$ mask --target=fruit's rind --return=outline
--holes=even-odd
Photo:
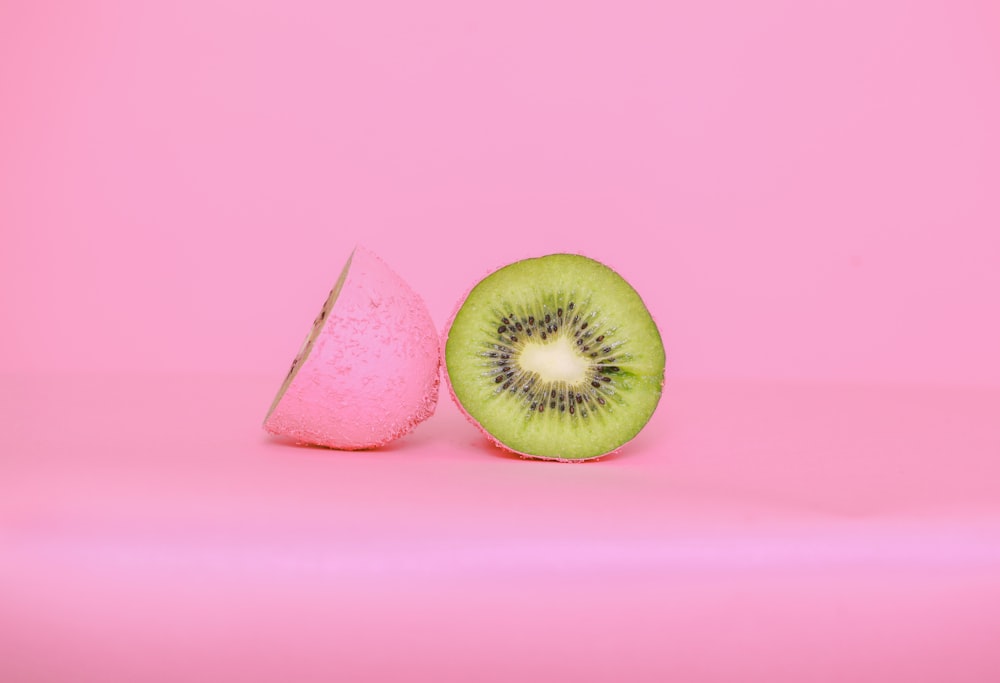
[[[439,336],[425,303],[402,278],[369,251],[359,246],[350,258],[292,366],[265,419],[264,428],[272,434],[290,437],[300,442],[344,450],[359,450],[379,447],[407,433],[434,413],[438,399],[440,355]]]
[[[503,449],[531,458],[568,461],[596,459],[616,452],[635,437],[648,422],[658,403],[662,392],[665,358],[659,331],[638,293],[616,272],[593,259],[571,254],[556,254],[517,262],[493,272],[472,288],[458,305],[444,332],[442,342],[445,358],[443,365],[446,385],[459,410],[492,442]],[[495,388],[485,387],[480,380],[483,373],[482,349],[467,346],[483,328],[483,315],[494,309],[521,301],[545,300],[552,292],[561,292],[586,297],[586,302],[616,310],[617,320],[629,320],[629,358],[615,378],[635,390],[626,396],[630,406],[617,412],[616,419],[623,418],[614,430],[599,429],[594,421],[579,434],[578,442],[570,444],[533,427],[529,420],[525,429],[525,409],[514,402],[491,401],[491,395],[499,393]]]

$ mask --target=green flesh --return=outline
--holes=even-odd
[[[584,256],[557,254],[518,262],[489,275],[472,290],[452,322],[445,349],[445,361],[452,388],[462,408],[494,438],[515,452],[547,458],[586,459],[609,453],[633,438],[649,420],[660,398],[664,371],[664,351],[658,329],[636,291],[611,269]]]

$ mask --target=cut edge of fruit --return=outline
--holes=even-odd
[[[319,337],[324,325],[332,310],[347,278],[357,247],[351,253],[342,269],[337,281],[323,305],[311,328],[293,361],[291,367],[273,401],[264,419],[265,424],[278,405],[304,364],[315,342]]]
[[[453,401],[468,421],[495,446],[504,451],[528,459],[564,462],[575,462],[594,461],[617,454],[640,434],[653,416],[662,398],[662,388],[665,382],[665,357],[654,370],[659,376],[660,389],[649,414],[642,426],[626,440],[609,450],[591,455],[576,456],[572,455],[528,453],[504,442],[492,433],[475,417],[466,408],[456,393],[447,361],[447,349],[454,323],[471,296],[489,279],[501,271],[523,262],[555,256],[583,258],[605,268],[618,278],[633,293],[652,323],[653,329],[662,354],[662,336],[651,312],[643,299],[629,282],[615,270],[602,262],[582,254],[560,253],[525,258],[492,270],[467,290],[462,298],[458,300],[448,320],[441,338],[442,368],[446,385]]]
[[[663,338],[655,319],[645,302],[632,285],[617,271],[606,264],[584,254],[564,253],[557,253],[533,257],[527,257],[492,270],[487,273],[468,289],[454,307],[441,336],[441,350],[442,356],[441,367],[449,394],[461,413],[488,441],[501,450],[528,459],[567,462],[595,461],[618,453],[636,439],[653,417],[662,398],[662,389],[665,383],[666,359],[663,350]],[[651,322],[655,337],[660,349],[660,361],[655,368],[648,368],[659,375],[659,388],[648,417],[644,421],[641,427],[626,440],[606,451],[580,456],[576,455],[528,453],[502,441],[492,433],[475,417],[466,408],[456,393],[449,368],[447,354],[448,343],[456,320],[472,295],[488,280],[499,272],[521,263],[552,256],[583,258],[605,268],[618,278],[635,296],[636,300],[642,307]]]

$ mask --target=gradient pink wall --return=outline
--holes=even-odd
[[[268,0],[62,3],[25,1],[0,3],[0,314],[0,371],[137,369],[257,371],[281,377],[354,242],[367,243],[423,294],[440,325],[464,290],[486,271],[520,257],[555,251],[585,252],[618,268],[643,293],[663,330],[673,376],[820,378],[1000,383],[1000,4],[966,1],[732,2],[286,3]]]

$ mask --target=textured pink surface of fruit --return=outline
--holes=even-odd
[[[269,432],[312,444],[350,450],[378,447],[398,438],[432,415],[438,400],[440,353],[436,329],[424,301],[378,257],[360,245],[354,251],[336,299],[323,306],[325,316],[305,358],[297,357],[291,380],[263,423]]]

